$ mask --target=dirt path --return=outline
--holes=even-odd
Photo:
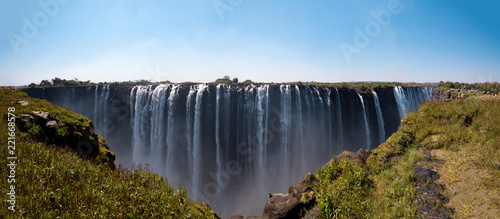
[[[450,218],[453,214],[453,210],[445,205],[450,201],[444,196],[445,187],[438,182],[440,176],[435,167],[439,165],[444,161],[430,157],[429,151],[420,151],[426,157],[415,164],[414,170],[416,181],[416,194],[414,202],[416,209],[416,218]]]
[[[459,218],[500,218],[500,209],[496,208],[500,202],[500,195],[495,188],[498,184],[499,178],[491,177],[491,172],[486,168],[481,168],[484,162],[490,162],[481,159],[480,154],[474,153],[473,148],[465,147],[459,151],[443,150],[432,150],[430,153],[432,159],[442,160],[442,162],[435,166],[437,173],[442,176],[436,182],[445,186],[445,195],[449,200],[447,206],[456,210],[454,217]]]

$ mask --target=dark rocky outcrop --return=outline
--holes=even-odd
[[[87,120],[72,122],[67,121],[62,119],[57,116],[51,116],[51,112],[41,111],[33,111],[29,114],[23,114],[16,120],[19,127],[22,132],[27,132],[32,138],[44,141],[50,144],[54,144],[63,147],[68,148],[85,158],[91,159],[99,163],[107,163],[111,168],[115,168],[115,156],[113,152],[109,151],[104,139],[100,138],[95,131],[92,122]],[[27,105],[28,100],[21,103]]]
[[[461,100],[465,99],[470,96],[483,96],[485,95],[496,96],[497,94],[485,91],[471,90],[460,89],[446,88],[437,88],[433,90],[433,94],[432,95],[434,100],[444,101],[457,100]]]
[[[235,215],[228,218],[233,219],[243,219],[260,218],[264,219],[291,218],[301,218],[305,214],[305,210],[310,209],[315,205],[316,195],[314,191],[310,186],[314,184],[319,182],[316,178],[312,173],[307,173],[304,177],[302,181],[292,184],[289,188],[288,193],[270,193],[269,195],[270,197],[267,202],[264,209],[263,216],[249,216]]]
[[[371,153],[371,151],[367,149],[361,148],[355,153],[347,150],[342,152],[342,153],[337,156],[335,156],[335,160],[338,162],[344,159],[348,159],[359,164],[364,164],[370,155]],[[330,164],[333,162],[334,162],[332,158],[326,165],[325,163],[325,166]]]
[[[425,183],[430,181],[434,181],[439,179],[439,176],[437,172],[431,169],[434,167],[430,166],[428,167],[416,166],[413,171],[414,171],[414,175],[417,182]]]
[[[434,166],[429,164],[441,162],[439,160],[426,158],[416,163],[416,164],[413,170],[416,182],[416,193],[415,198],[413,202],[416,208],[416,218],[452,218],[449,216],[453,213],[452,209],[444,206],[449,201],[443,194],[444,186],[435,182],[435,181],[439,179],[439,174],[433,170]]]

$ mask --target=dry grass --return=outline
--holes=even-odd
[[[473,216],[473,213],[471,205],[467,204],[465,204],[461,206],[461,210],[458,211],[458,216],[461,218],[469,218]]]

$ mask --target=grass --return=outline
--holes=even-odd
[[[0,218],[216,218],[207,204],[191,202],[183,188],[175,189],[162,177],[149,171],[147,167],[138,167],[130,169],[118,167],[114,171],[105,165],[97,165],[92,160],[82,159],[75,153],[57,146],[41,142],[27,134],[16,131],[16,143],[15,154],[18,158],[15,170],[15,183],[8,183],[9,168],[4,168],[0,168],[0,186],[3,195],[2,200],[8,199],[8,189],[11,185],[15,186],[16,203],[15,212],[8,210],[9,203],[3,200],[0,209]],[[16,106],[16,114],[29,112],[34,109],[48,111],[62,120],[70,123],[74,120],[86,122],[86,118],[61,107],[55,106],[45,101],[29,98],[22,93],[13,88],[0,88],[0,136],[1,145],[0,150],[0,166],[6,167],[8,162],[7,157],[8,150],[7,146],[7,107]],[[24,108],[16,103],[21,99],[30,101],[29,107]]]
[[[367,176],[367,170],[361,165],[345,159],[340,162],[334,162],[331,164],[319,169],[316,174],[321,182],[314,187],[317,192],[317,200],[321,208],[322,215],[326,218],[349,217],[363,217],[362,213],[366,211],[369,206],[365,203],[364,198],[372,185],[371,181]]]
[[[429,155],[425,154],[422,150],[433,150],[441,154],[440,158],[444,163],[437,169],[441,177],[440,183],[444,183],[447,189],[452,188],[459,188],[453,192],[460,195],[453,195],[450,191],[445,192],[450,200],[449,206],[457,210],[457,216],[462,217],[478,216],[487,217],[499,217],[495,210],[500,209],[500,170],[494,166],[494,161],[500,161],[500,102],[500,98],[492,97],[474,96],[461,101],[439,102],[428,102],[423,104],[418,112],[408,114],[402,121],[399,130],[391,136],[388,140],[373,151],[365,164],[343,163],[333,163],[318,170],[316,174],[320,182],[316,187],[317,199],[318,203],[321,208],[322,218],[415,218],[416,212],[413,202],[415,195],[415,181],[413,171],[416,162]],[[475,202],[468,202],[468,198],[474,198]],[[362,180],[362,175],[367,180]]]

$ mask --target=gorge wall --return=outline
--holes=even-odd
[[[171,184],[185,186],[193,200],[209,203],[214,211],[224,216],[233,214],[260,215],[270,192],[285,192],[291,183],[301,179],[306,172],[312,172],[330,160],[333,154],[338,154],[345,150],[355,151],[361,148],[373,149],[398,129],[399,122],[407,113],[418,109],[422,101],[431,100],[432,88],[424,87],[385,87],[363,92],[350,88],[342,88],[270,84],[250,85],[198,84],[162,84],[142,86],[112,85],[84,87],[53,87],[24,89],[30,96],[44,99],[66,107],[89,118],[94,122],[98,134],[104,136],[109,146],[117,155],[116,162],[128,166],[139,163],[148,164],[154,171],[166,176]]]

